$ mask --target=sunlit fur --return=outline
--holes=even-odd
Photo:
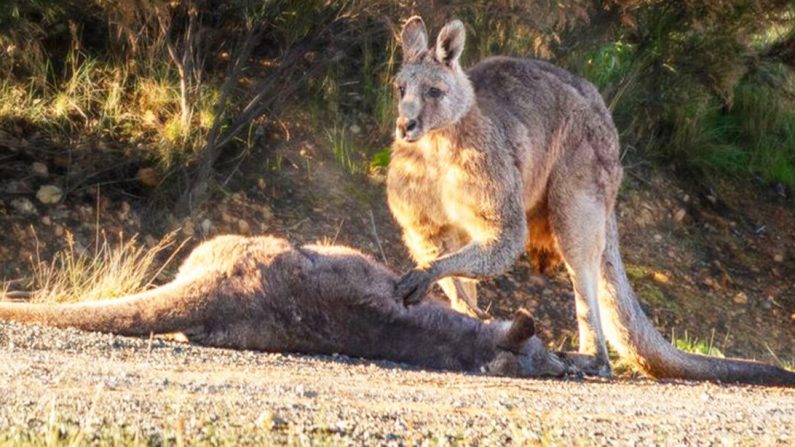
[[[587,81],[544,61],[497,57],[488,58],[464,72],[458,62],[465,40],[464,25],[456,19],[444,26],[431,47],[422,19],[413,16],[406,22],[401,35],[404,57],[397,82],[405,93],[398,104],[399,124],[415,118],[421,122],[415,134],[396,132],[388,174],[387,189],[390,209],[402,228],[404,240],[418,267],[400,281],[399,290],[422,290],[429,281],[441,280],[454,308],[465,311],[477,303],[475,287],[451,287],[464,279],[504,274],[524,250],[529,250],[539,267],[546,267],[561,256],[570,274],[575,292],[580,352],[592,356],[591,372],[610,374],[606,340],[622,355],[652,376],[762,383],[795,383],[792,373],[761,363],[696,356],[678,351],[658,333],[643,313],[628,282],[619,253],[614,207],[622,177],[618,136],[610,114],[596,88]],[[444,85],[444,101],[418,94],[431,85]]]
[[[396,301],[394,294],[397,275],[356,250],[344,246],[308,245],[296,248],[285,240],[272,237],[221,236],[202,244],[185,260],[173,282],[139,294],[109,300],[64,304],[33,304],[0,302],[0,319],[129,335],[182,333],[193,343],[226,348],[316,354],[337,354],[402,362],[425,367],[523,377],[562,375],[568,368],[555,355],[547,353],[543,344],[534,334],[533,321],[526,312],[519,312],[513,322],[503,321],[483,322],[460,314],[439,303],[431,302],[408,309]]]

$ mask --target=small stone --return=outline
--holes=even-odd
[[[212,223],[210,219],[209,218],[205,218],[202,222],[201,224],[202,232],[204,235],[208,235],[210,232],[212,228]]]
[[[655,234],[654,236],[654,240],[657,242],[658,242],[662,241],[663,237],[659,234]]]
[[[683,220],[686,215],[686,212],[684,208],[678,208],[674,214],[673,218],[674,222],[679,223]]]
[[[543,276],[533,274],[535,275],[530,275],[529,280],[530,284],[535,287],[542,288],[546,286],[547,282],[545,278]]]
[[[54,185],[42,185],[39,189],[36,196],[39,201],[44,204],[56,204],[62,199],[63,195],[63,191],[58,187]]]
[[[748,303],[748,297],[744,292],[740,291],[740,292],[736,294],[733,298],[734,303],[740,305],[744,305]]]
[[[250,230],[250,226],[247,221],[243,219],[239,219],[238,222],[238,228],[240,233],[243,234],[249,234]]]
[[[195,231],[194,226],[192,221],[188,220],[188,222],[187,220],[183,226],[183,227],[182,231],[185,236],[191,237],[194,235]]]
[[[53,231],[54,231],[54,233],[57,237],[61,237],[64,235],[65,231],[64,232],[64,227],[58,224],[56,224]]]
[[[120,206],[119,215],[121,219],[127,218],[131,210],[131,206],[130,205],[127,201],[123,201]]]
[[[49,177],[48,167],[44,163],[38,162],[34,162],[31,168],[33,173],[36,177],[45,178]]]
[[[354,135],[357,135],[361,133],[361,127],[356,124],[354,124],[350,126],[349,129]]]
[[[12,200],[10,203],[13,208],[21,214],[26,215],[37,215],[37,210],[35,206],[29,199],[23,197]]]
[[[652,272],[650,276],[653,281],[658,283],[661,284],[666,284],[670,282],[670,278],[665,274],[661,272]]]
[[[153,187],[157,186],[160,182],[160,176],[156,169],[149,167],[139,169],[136,175],[136,179],[145,187]]]
[[[775,262],[779,263],[783,262],[784,258],[785,257],[781,254],[775,254],[773,258]]]
[[[52,221],[50,217],[48,216],[43,216],[41,220],[42,224],[49,226],[52,224]]]
[[[270,221],[273,217],[273,212],[271,208],[267,205],[263,205],[260,210],[262,217],[265,221]]]

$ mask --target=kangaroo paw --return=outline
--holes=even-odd
[[[560,358],[570,367],[580,371],[586,375],[600,377],[610,377],[612,374],[612,370],[609,362],[601,362],[596,356],[592,355],[575,352],[567,352],[561,351],[555,353]]]
[[[431,274],[424,270],[420,269],[413,269],[403,276],[398,283],[396,290],[396,296],[398,300],[402,299],[405,305],[409,305],[416,304],[423,300],[433,282]]]

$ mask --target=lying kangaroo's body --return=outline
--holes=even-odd
[[[592,355],[591,372],[610,374],[606,341],[645,372],[655,377],[776,384],[795,384],[795,375],[779,368],[755,362],[713,358],[680,352],[662,337],[643,313],[628,281],[621,259],[614,205],[622,177],[618,135],[609,112],[594,85],[548,62],[500,57],[487,58],[464,73],[458,61],[464,45],[465,33],[463,23],[453,20],[440,31],[435,45],[429,48],[426,29],[419,16],[408,19],[402,31],[403,65],[395,80],[400,93],[399,114],[387,181],[389,207],[403,229],[404,240],[418,266],[401,279],[397,293],[410,303],[419,301],[431,283],[438,281],[456,309],[465,310],[477,305],[474,279],[504,273],[527,246],[534,255],[562,257],[569,272],[575,291],[580,353]]]
[[[181,332],[192,342],[216,347],[313,354],[342,354],[350,356],[397,361],[430,368],[492,373],[497,375],[524,376],[562,375],[567,367],[554,355],[548,353],[534,333],[533,321],[526,312],[520,311],[513,322],[480,322],[435,303],[409,308],[394,299],[397,275],[355,250],[338,246],[304,246],[296,249],[285,240],[271,237],[248,238],[233,236],[223,236],[201,244],[183,263],[175,280],[158,288],[122,298],[71,304],[37,304],[0,302],[0,319],[53,326],[137,336]]]

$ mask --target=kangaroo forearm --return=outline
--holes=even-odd
[[[439,279],[450,276],[479,277],[495,276],[506,272],[515,262],[524,249],[526,241],[526,224],[523,220],[506,234],[492,241],[486,242],[473,241],[459,250],[444,256],[431,263],[428,269],[435,279]]]

